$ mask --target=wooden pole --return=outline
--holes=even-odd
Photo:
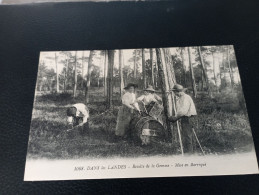
[[[176,121],[177,129],[179,137],[180,147],[182,156],[184,156],[183,146],[182,142],[181,133],[179,125],[179,121]],[[173,104],[174,109],[174,113],[176,113],[176,104],[174,96],[174,94],[172,94],[174,105]]]

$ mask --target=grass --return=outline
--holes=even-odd
[[[106,111],[102,90],[95,89],[90,95],[90,102],[88,106],[90,111],[90,117],[89,121],[90,129],[84,136],[77,130],[64,133],[67,128],[66,123],[66,106],[76,103],[83,102],[84,96],[79,93],[77,98],[73,99],[70,94],[46,94],[36,95],[32,118],[31,126],[28,149],[28,158],[46,158],[53,159],[60,158],[65,159],[90,158],[113,157],[134,157],[156,155],[167,155],[180,154],[179,144],[177,140],[173,143],[163,143],[144,147],[136,145],[131,142],[122,142],[114,143],[114,132],[116,124],[117,113],[120,105],[118,93],[115,93],[115,100],[113,109],[99,116],[102,112]],[[247,116],[242,113],[236,104],[218,104],[218,102],[205,97],[200,97],[195,100],[196,107],[199,115],[195,120],[195,129],[202,146],[207,154],[218,154],[249,151],[253,148],[251,131]],[[196,143],[198,153],[199,149]]]

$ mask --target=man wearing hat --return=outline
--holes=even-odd
[[[177,84],[173,87],[172,91],[174,91],[176,98],[176,116],[169,117],[169,121],[174,122],[178,121],[180,118],[182,130],[181,133],[183,144],[183,149],[185,153],[193,153],[193,135],[192,131],[193,125],[192,119],[193,121],[193,117],[197,115],[196,109],[193,101],[191,97],[185,93],[186,89],[181,85]]]
[[[72,127],[79,126],[79,127],[83,126],[83,129],[86,130],[89,128],[87,120],[88,120],[89,115],[89,111],[86,105],[82,103],[78,103],[73,105],[67,109],[67,120],[68,124],[72,126]]]

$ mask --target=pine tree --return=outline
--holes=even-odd
[[[197,92],[195,80],[193,68],[191,54],[190,47],[188,47],[189,62],[190,70],[191,80],[192,82],[193,94],[196,99],[197,96]]]

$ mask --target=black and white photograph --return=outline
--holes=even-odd
[[[233,45],[217,45],[213,46],[203,46],[101,50],[55,51],[42,51],[39,55],[38,73],[35,92],[28,146],[24,180],[28,181],[45,180],[88,179],[115,178],[185,176],[220,175],[253,174],[258,172],[258,168],[252,135],[234,49]]]

